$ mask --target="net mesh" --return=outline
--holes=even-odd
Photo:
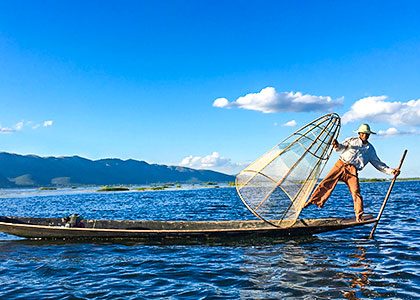
[[[329,114],[315,120],[298,130],[238,174],[236,180],[236,187],[239,195],[244,203],[256,216],[265,221],[272,224],[269,219],[280,221],[287,220],[296,220],[315,185],[332,151],[332,141],[337,138],[340,127],[340,117],[336,114]]]

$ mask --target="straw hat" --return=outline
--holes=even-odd
[[[357,131],[353,131],[357,133],[358,133],[375,134],[376,134],[376,133],[370,130],[370,126],[367,124],[362,124]]]

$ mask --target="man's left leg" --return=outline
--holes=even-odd
[[[347,167],[346,165],[346,170],[345,179],[344,181],[347,185],[351,193],[354,203],[354,210],[357,222],[360,222],[364,211],[363,208],[363,197],[361,196],[358,176],[356,168],[352,165],[348,165]]]
[[[314,191],[309,199],[304,206],[306,209],[309,205],[314,204],[322,208],[327,200],[330,196],[335,188],[338,182],[345,170],[343,169],[345,164],[340,160],[338,160],[330,171],[322,181],[318,185]]]

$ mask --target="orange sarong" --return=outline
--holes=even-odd
[[[348,164],[338,159],[334,166],[324,179],[321,181],[311,196],[311,197],[305,205],[305,207],[309,206],[310,204],[314,204],[322,208],[327,200],[330,196],[334,189],[338,181],[343,181],[348,187],[350,191],[353,198],[354,204],[354,209],[356,217],[361,217],[363,213],[363,199],[360,193],[360,188],[357,170],[352,164]]]

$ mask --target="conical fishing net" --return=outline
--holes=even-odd
[[[317,119],[298,130],[238,174],[236,180],[236,187],[239,195],[247,207],[259,218],[273,225],[268,219],[276,220],[276,224],[284,220],[296,220],[315,185],[332,151],[332,141],[338,137],[340,126],[340,117],[333,112]]]

